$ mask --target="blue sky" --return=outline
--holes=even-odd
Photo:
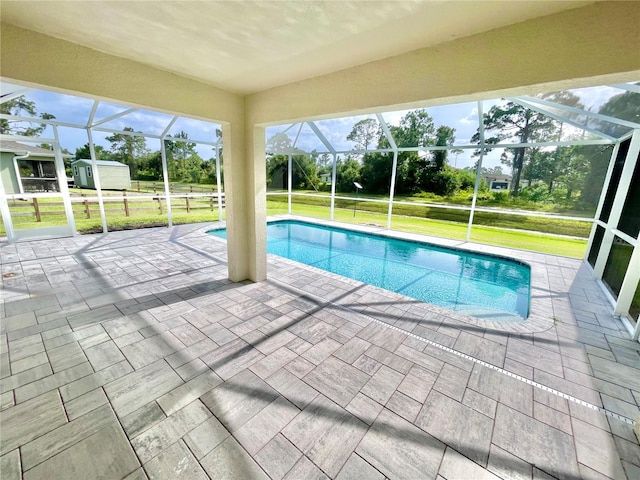
[[[32,90],[26,94],[27,99],[35,101],[39,113],[44,112],[52,113],[59,121],[86,125],[94,100],[40,90]],[[455,144],[469,144],[478,127],[477,102],[426,108],[428,112],[434,120],[436,126],[445,125],[455,128]],[[172,117],[161,113],[144,110],[139,110],[120,118],[104,123],[102,127],[119,130],[127,126],[151,134],[160,134],[165,129]],[[353,144],[345,139],[355,124],[363,118],[375,118],[375,114],[366,116],[334,118],[315,122],[319,129],[337,151],[344,151],[353,148]],[[215,130],[221,127],[217,124],[181,117],[170,130],[170,135],[184,130],[193,140],[215,141]],[[585,105],[595,111],[612,96],[624,91],[610,87],[592,87],[571,91],[581,98]],[[85,130],[66,127],[58,127],[62,147],[72,151],[88,142]],[[306,124],[300,132],[296,146],[307,151],[316,150],[320,152],[327,150]],[[101,101],[94,119],[99,120],[124,111],[127,107]],[[451,155],[449,161],[460,168],[470,166],[476,161],[471,156],[473,150],[466,150],[455,158]],[[383,117],[388,124],[397,125],[408,110],[383,113]],[[485,159],[484,165],[488,167],[499,165],[501,150],[494,150]],[[94,130],[94,142],[108,149],[111,144],[104,138],[111,134]],[[214,156],[211,145],[197,144],[197,150],[201,157],[207,159]],[[147,137],[147,147],[153,151],[160,149],[159,140]],[[267,128],[267,138],[286,129],[288,125]],[[502,100],[483,101],[483,111],[487,111]],[[286,132],[293,141],[298,133],[299,128],[295,126]],[[53,138],[52,128],[48,127],[42,135],[46,138]],[[12,86],[3,84],[3,93]]]

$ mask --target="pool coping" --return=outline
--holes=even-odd
[[[368,292],[376,292],[382,297],[390,298],[397,302],[414,303],[418,302],[425,309],[440,317],[444,317],[483,329],[506,332],[527,334],[544,332],[563,320],[555,316],[551,299],[554,294],[549,287],[547,266],[561,267],[565,264],[583,263],[583,260],[545,253],[540,253],[497,246],[476,243],[387,229],[377,225],[350,224],[342,222],[290,215],[276,215],[267,217],[267,221],[288,220],[300,221],[318,225],[338,228],[392,238],[432,244],[438,246],[460,249],[475,253],[486,254],[511,259],[528,265],[531,269],[531,285],[529,317],[521,322],[506,322],[485,320],[414,299],[410,297],[345,277],[311,266],[268,253],[268,262],[279,265],[287,265],[291,268],[297,268],[303,271],[312,271],[314,276],[320,278],[349,280],[349,283],[365,286]],[[201,230],[207,237],[226,242],[225,240],[206,233],[210,230],[223,227],[226,222],[217,222],[213,225],[209,224]],[[371,312],[366,303],[362,303],[363,311]],[[332,301],[329,297],[326,301]]]

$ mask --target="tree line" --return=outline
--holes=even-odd
[[[425,109],[408,112],[396,126],[388,126],[397,147],[450,147],[429,151],[398,151],[395,191],[397,195],[417,195],[428,193],[445,197],[472,191],[475,185],[477,162],[482,154],[486,155],[494,149],[493,145],[504,142],[524,144],[536,142],[554,142],[566,137],[566,125],[550,117],[512,102],[505,102],[492,108],[482,116],[486,148],[474,150],[475,166],[459,169],[449,164],[449,154],[457,155],[463,151],[454,147],[455,129],[445,125],[437,126]],[[593,209],[597,204],[612,150],[611,145],[577,145],[556,147],[522,146],[504,148],[500,156],[501,166],[482,169],[482,174],[502,174],[505,170],[511,173],[510,196],[536,201],[573,202],[578,209]],[[388,149],[392,146],[375,119],[363,119],[356,123],[346,138],[354,144],[353,153],[338,156],[335,190],[340,193],[354,193],[354,181],[362,185],[366,194],[389,195],[393,153],[374,151]],[[288,154],[292,155],[292,180],[294,189],[307,190],[327,190],[332,169],[332,156],[315,152],[307,153],[294,147],[287,134],[277,134],[267,141],[267,183],[272,188],[287,188]],[[599,113],[620,118],[640,118],[640,95],[627,92],[613,97],[599,108]],[[586,109],[578,97],[570,92],[556,92],[540,97],[575,108]],[[614,136],[621,134],[620,126],[590,117],[587,124],[595,129]],[[480,128],[472,138],[472,143],[480,143]],[[488,191],[488,185],[483,181],[480,188]]]
[[[140,135],[133,135],[136,131],[130,127],[125,127],[122,131],[130,133],[115,133],[105,138],[111,145],[108,149],[99,145],[95,145],[96,158],[100,160],[107,160],[118,161],[129,166],[131,178],[135,180],[163,180],[162,158],[160,150],[152,151],[147,147],[146,138]],[[169,181],[174,182],[210,184],[216,184],[216,167],[215,156],[206,160],[201,158],[196,149],[196,143],[189,140],[187,133],[182,131],[172,136],[181,140],[164,139]],[[89,143],[77,148],[75,154],[76,159],[91,159]],[[222,158],[222,147],[220,153]]]

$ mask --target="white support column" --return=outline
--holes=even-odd
[[[222,192],[221,186],[220,163],[220,159],[219,146],[217,143],[215,146],[215,153],[216,175],[216,180],[217,198],[219,222],[223,220]]]
[[[102,225],[103,229],[103,233],[107,233],[108,231],[107,223],[106,219],[106,215],[100,180],[100,176],[98,171],[97,162],[94,143],[93,140],[91,128],[86,128],[92,163],[93,177],[97,195]]]
[[[24,188],[22,182],[21,175],[19,167],[18,162],[19,157],[15,156],[13,158],[13,164],[15,175],[20,193],[24,195]]]
[[[388,207],[387,222],[387,229],[391,230],[391,225],[393,205],[393,201],[395,190],[396,177],[398,153],[398,147],[384,118],[381,114],[376,114],[379,123],[392,149],[394,155],[393,158],[390,187],[390,191]]]
[[[288,156],[287,178],[288,200],[288,214],[291,215],[292,211],[292,156],[291,152]]]
[[[66,173],[60,145],[58,129],[56,125],[52,125],[55,140],[56,138],[56,144],[53,145],[55,158],[56,175],[58,179],[60,192],[62,194],[62,198],[68,223],[74,236],[77,234],[74,215],[68,187]]]
[[[387,229],[391,230],[392,213],[393,207],[393,203],[395,188],[396,176],[398,155],[398,151],[396,149],[393,154],[392,172],[390,186],[390,191],[388,207],[387,222]]]
[[[172,228],[173,224],[172,219],[171,200],[170,196],[171,194],[169,186],[168,168],[167,164],[166,153],[165,139],[168,133],[177,120],[178,116],[174,116],[160,135],[161,153],[161,162],[163,170],[163,179],[166,202],[167,217],[168,223],[168,228]]]
[[[2,217],[8,241],[12,243],[15,239],[15,232],[14,232],[10,209],[7,201],[6,194],[3,183],[0,177],[0,213]]]
[[[481,177],[483,156],[484,156],[485,141],[484,136],[483,108],[482,100],[477,102],[478,107],[479,131],[480,155],[478,161],[474,191],[471,208],[469,215],[468,228],[466,238],[466,242],[470,242],[474,215],[479,187]]]
[[[166,205],[168,224],[168,228],[172,228],[173,225],[172,220],[172,213],[171,208],[170,193],[168,171],[167,163],[165,141],[163,137],[160,141],[161,143],[161,160],[163,171],[163,176],[164,190],[166,201]]]
[[[245,131],[243,120],[223,126],[223,142],[225,170],[225,185],[228,267],[230,280],[235,281],[249,280],[254,281],[263,281],[267,276],[266,244],[266,180],[265,129],[261,127],[254,127],[249,131]]]
[[[337,174],[337,155],[335,152],[333,155],[332,175],[332,179],[330,207],[330,220],[334,221],[335,199],[336,186]]]

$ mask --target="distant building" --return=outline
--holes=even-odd
[[[56,172],[54,151],[32,145],[11,141],[1,141],[0,146],[0,178],[7,194],[16,194],[34,192],[59,192],[60,188]],[[64,154],[62,158],[70,158],[73,156]],[[67,181],[66,176],[63,181]]]
[[[482,176],[484,179],[488,186],[491,191],[510,191],[511,187],[512,176],[504,174],[490,174]]]
[[[330,173],[325,173],[319,175],[322,182],[328,185],[331,185],[332,181],[332,174]]]
[[[129,166],[123,163],[115,161],[97,160],[96,162],[100,179],[101,188],[105,190],[125,190],[131,188],[131,183]],[[72,173],[76,187],[96,189],[95,180],[95,174],[92,161],[87,159],[77,159],[72,162]]]

